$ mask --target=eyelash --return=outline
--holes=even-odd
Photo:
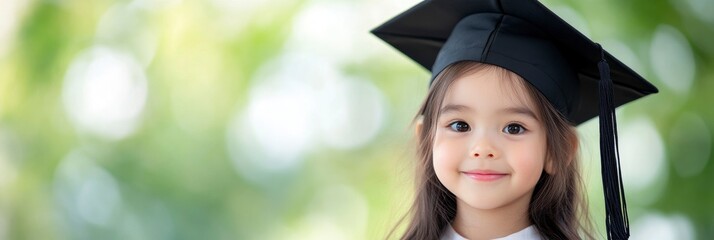
[[[470,127],[467,122],[461,121],[452,121],[454,122],[450,122],[446,127],[454,131],[455,132],[463,132],[470,131]],[[504,130],[510,126],[517,126],[521,128],[522,130],[518,132],[520,133],[512,134],[513,135],[519,135],[529,131],[529,130],[519,123],[510,123],[503,128],[505,129],[502,129],[502,132],[506,132],[507,133],[506,131],[503,131]],[[455,124],[457,124],[458,123],[462,123],[466,125],[466,128],[469,128],[465,131],[459,131],[455,129],[454,128]]]

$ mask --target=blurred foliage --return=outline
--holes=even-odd
[[[416,3],[412,1],[240,0],[109,0],[87,1],[63,0],[0,0],[0,239],[378,239],[384,237],[409,204],[412,150],[411,120],[426,91],[428,73],[368,33],[370,29]],[[655,84],[661,92],[623,107],[618,113],[623,135],[622,150],[636,165],[623,166],[634,238],[714,239],[714,167],[711,162],[714,90],[714,17],[714,2],[703,0],[667,1],[593,1],[549,0],[544,3]],[[591,121],[580,127],[592,213],[599,229],[604,228],[595,123]]]

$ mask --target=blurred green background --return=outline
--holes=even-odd
[[[367,32],[418,1],[413,0],[363,1],[331,0],[91,0],[0,0],[0,239],[381,239],[407,208],[411,193],[412,130],[409,123],[426,92],[429,73]],[[714,239],[714,167],[711,163],[714,91],[714,0],[618,0],[586,1],[548,0],[543,3],[659,87],[661,92],[618,109],[622,166],[634,239]],[[592,215],[602,233],[604,211],[599,173],[597,121],[590,121],[580,126],[583,159]]]

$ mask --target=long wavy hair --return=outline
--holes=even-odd
[[[400,239],[439,239],[444,228],[456,217],[456,199],[454,194],[447,190],[438,179],[434,171],[432,154],[436,125],[443,100],[451,84],[457,79],[467,74],[483,71],[496,71],[497,75],[508,83],[519,97],[521,101],[530,101],[536,108],[536,115],[545,126],[547,138],[545,164],[552,166],[552,175],[544,171],[536,185],[528,209],[529,219],[544,239],[593,239],[591,222],[588,215],[586,198],[583,192],[583,184],[580,172],[580,163],[578,159],[578,136],[575,126],[557,111],[540,92],[515,73],[498,66],[470,61],[463,61],[451,65],[444,70],[434,79],[427,96],[413,122],[423,124],[416,136],[416,148],[417,161],[415,165],[415,187],[414,200],[408,212],[400,219],[387,236],[387,239],[394,235],[397,228],[406,223],[406,230]]]

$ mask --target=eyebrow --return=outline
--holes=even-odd
[[[443,107],[442,107],[439,113],[441,115],[452,112],[462,112],[466,111],[471,110],[470,108],[464,105],[453,104],[449,104]]]
[[[518,107],[509,107],[498,110],[499,113],[512,114],[524,115],[533,119],[538,120],[534,112],[529,109],[525,107],[520,106]],[[472,111],[472,109],[467,106],[458,104],[449,104],[443,107],[442,107],[438,114],[442,115],[448,113],[455,112],[459,112]]]
[[[500,110],[500,112],[514,114],[524,115],[531,118],[535,120],[539,120],[538,119],[534,113],[529,108],[523,107],[511,107]]]

